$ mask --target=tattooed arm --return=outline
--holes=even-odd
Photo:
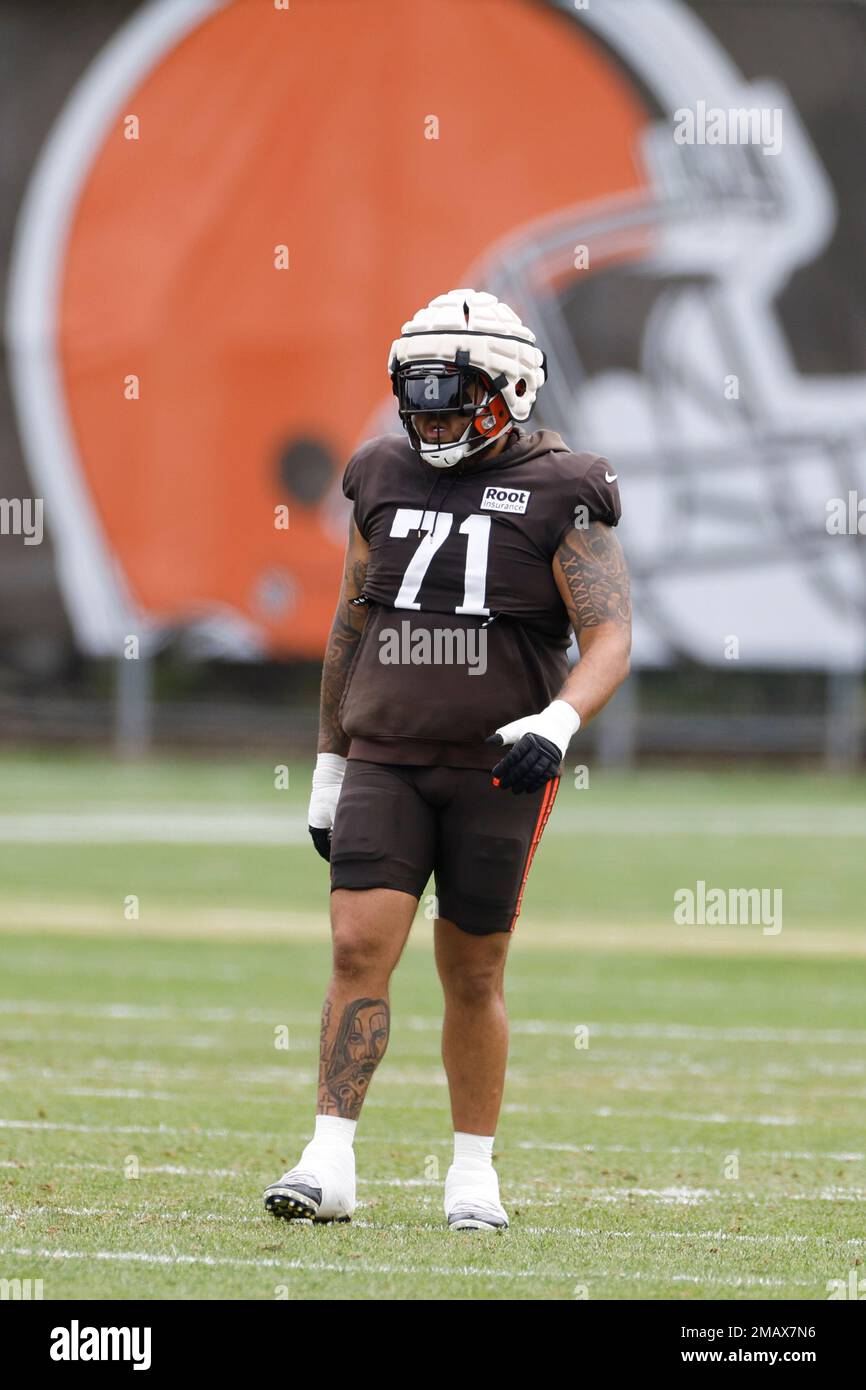
[[[510,751],[492,768],[493,785],[518,793],[536,792],[557,775],[558,767],[578,726],[585,725],[610,699],[629,672],[631,620],[628,576],[621,548],[611,528],[599,521],[584,528],[573,527],[563,538],[553,560],[553,576],[577,637],[582,657],[553,701],[542,712],[502,724],[485,742],[511,746]]]
[[[631,612],[628,572],[621,546],[613,530],[602,522],[592,522],[585,528],[572,527],[564,536],[553,561],[554,578],[577,637],[581,658],[570,673],[557,698],[566,701],[579,713],[583,726],[602,709],[628,674],[631,642]]]
[[[352,518],[345,556],[343,578],[337,607],[326,647],[321,687],[318,751],[346,756],[350,741],[341,728],[337,716],[349,668],[366,621],[366,606],[351,606],[350,600],[361,596],[366,578],[369,548]]]

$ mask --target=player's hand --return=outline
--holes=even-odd
[[[316,850],[326,861],[330,860],[331,833],[346,766],[346,758],[337,754],[319,753],[313,775],[311,796],[308,814],[308,827]]]
[[[535,792],[556,775],[567,750],[571,738],[580,726],[580,716],[566,701],[556,700],[540,713],[512,721],[498,728],[485,742],[489,744],[512,745],[510,752],[493,768],[491,775],[495,786],[517,793]]]

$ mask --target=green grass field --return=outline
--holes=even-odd
[[[564,784],[531,875],[508,966],[511,1065],[495,1152],[511,1229],[494,1237],[445,1232],[441,1188],[450,1157],[450,1119],[439,1049],[440,992],[423,904],[392,989],[392,1044],[372,1086],[357,1137],[360,1205],[352,1225],[323,1229],[274,1221],[261,1208],[261,1190],[295,1160],[312,1127],[319,1011],[328,969],[327,871],[304,836],[308,768],[292,767],[289,791],[277,791],[267,763],[157,761],[129,768],[88,757],[6,757],[0,760],[0,1183],[0,1278],[43,1279],[44,1298],[199,1299],[821,1299],[866,1258],[864,1100],[866,1096],[866,942],[862,931],[866,800],[859,782],[792,773],[594,775],[587,791]],[[709,886],[782,889],[783,930],[772,936],[757,926],[676,926],[672,895],[702,878]],[[588,1027],[588,1047],[574,1046],[578,1027]]]

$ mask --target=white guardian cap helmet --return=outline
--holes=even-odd
[[[507,305],[491,294],[466,288],[439,295],[402,327],[401,336],[392,343],[389,355],[389,371],[400,417],[413,448],[433,467],[447,468],[479,452],[510,431],[515,421],[527,421],[541,386],[547,379],[546,354],[537,346],[535,336]],[[460,415],[467,422],[458,440],[446,444],[422,441],[412,419],[419,413]],[[475,382],[483,387],[480,400],[471,388]]]

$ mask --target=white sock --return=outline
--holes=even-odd
[[[315,1132],[312,1142],[318,1147],[334,1150],[342,1150],[352,1148],[357,1121],[341,1117],[324,1115],[316,1115],[315,1120]]]
[[[482,1171],[492,1167],[492,1155],[495,1136],[483,1136],[462,1132],[454,1132],[454,1166],[466,1170]]]

